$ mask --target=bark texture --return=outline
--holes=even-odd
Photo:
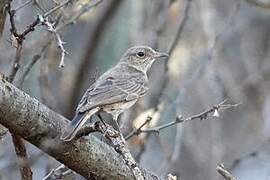
[[[59,138],[63,129],[67,124],[68,120],[67,119],[51,110],[36,100],[7,82],[3,75],[0,78],[0,123],[6,127],[12,132],[22,137],[62,163],[71,169],[82,175],[88,179],[134,179],[132,173],[123,160],[113,149],[93,136],[91,135],[86,138],[82,138],[74,142],[67,143],[60,141]],[[155,179],[148,171],[143,170],[143,173],[146,179]]]

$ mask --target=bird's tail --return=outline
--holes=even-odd
[[[61,137],[61,140],[67,141],[71,141],[76,135],[78,131],[92,115],[96,113],[99,109],[100,108],[95,108],[83,113],[76,113],[75,117],[72,120],[66,128],[63,133]]]

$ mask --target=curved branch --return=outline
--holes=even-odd
[[[48,154],[71,169],[82,175],[87,179],[134,179],[133,175],[129,168],[126,165],[124,160],[108,145],[100,141],[95,137],[91,135],[87,138],[82,138],[76,141],[67,143],[60,140],[61,131],[65,128],[68,123],[67,119],[51,110],[39,102],[9,83],[2,74],[0,77],[0,123],[6,127],[12,132],[22,137]],[[154,179],[149,171],[143,170],[144,179]]]

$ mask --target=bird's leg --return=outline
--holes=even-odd
[[[100,114],[99,112],[97,115],[101,122],[106,126],[108,125],[104,122],[104,121],[101,115]]]
[[[105,142],[105,134],[107,133],[107,129],[108,129],[107,125],[103,119],[100,113],[97,114],[97,115],[99,119],[104,125],[106,127],[106,131],[104,133],[101,138],[102,139],[100,140]]]
[[[118,119],[119,114],[117,113],[113,113],[112,115],[113,121],[114,121],[116,126],[116,130],[120,133],[121,133],[120,127],[117,120],[118,120]]]

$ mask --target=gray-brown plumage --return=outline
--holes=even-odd
[[[83,96],[76,110],[76,114],[72,121],[66,129],[61,138],[66,141],[69,141],[73,139],[77,132],[86,121],[94,114],[99,111],[104,111],[112,115],[113,119],[117,122],[118,116],[124,111],[129,108],[141,97],[145,95],[148,89],[148,82],[147,71],[151,66],[155,59],[161,57],[165,57],[169,56],[165,53],[157,52],[151,48],[146,46],[136,46],[127,50],[120,60],[114,67],[110,69],[99,78],[98,78],[96,82],[90,86]]]

